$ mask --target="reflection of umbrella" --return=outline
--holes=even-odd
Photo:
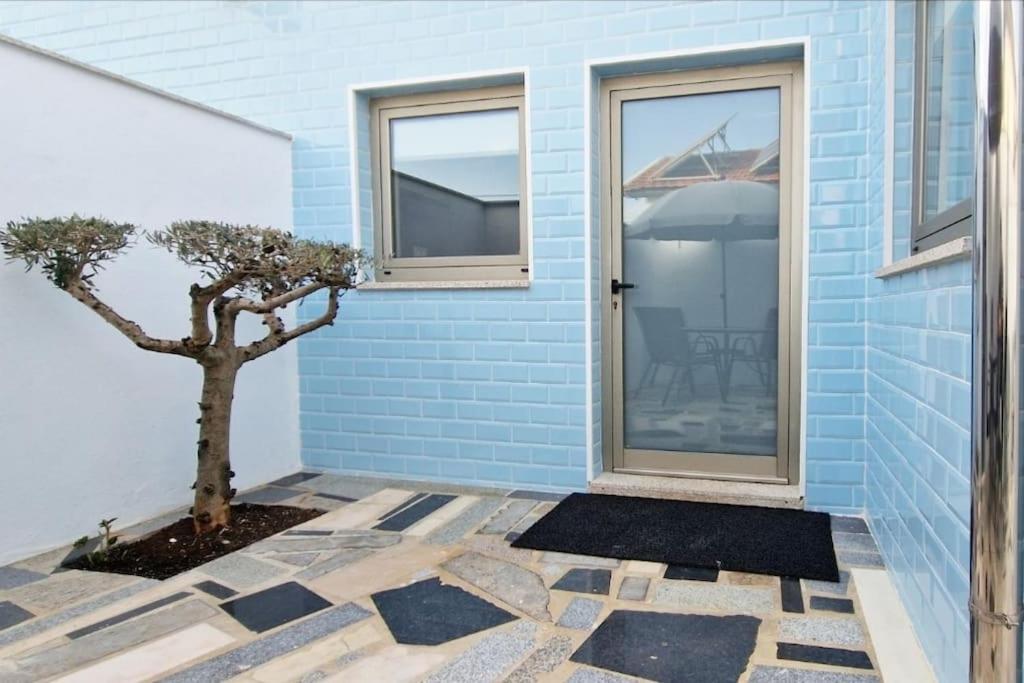
[[[777,185],[748,181],[725,180],[698,183],[669,192],[654,202],[625,227],[624,236],[628,239],[652,239],[662,241],[721,241],[723,327],[728,327],[728,313],[726,295],[726,242],[763,239],[777,239],[779,232],[779,193]]]

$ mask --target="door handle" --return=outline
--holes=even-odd
[[[637,286],[633,283],[629,283],[621,282],[616,279],[611,279],[611,294],[619,294],[623,290],[628,289],[632,289]]]

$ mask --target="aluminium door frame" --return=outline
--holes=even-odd
[[[756,65],[653,73],[604,79],[600,84],[600,137],[601,303],[602,459],[604,471],[637,474],[789,484],[798,484],[800,475],[803,335],[802,304],[803,299],[804,181],[804,77],[802,62],[781,62]],[[750,472],[741,471],[745,462],[731,459],[757,456],[710,455],[717,467],[691,469],[627,468],[624,463],[622,372],[622,305],[613,311],[610,283],[613,278],[621,279],[621,167],[621,105],[622,101],[746,90],[767,87],[780,87],[780,156],[788,155],[788,172],[780,161],[779,330],[778,391],[778,445],[774,466]],[[660,451],[687,457],[694,455],[682,452]],[[783,177],[789,186],[783,191]],[[789,350],[783,355],[783,342]],[[781,228],[788,224],[788,234]]]

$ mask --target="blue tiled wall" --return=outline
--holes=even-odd
[[[600,387],[595,385],[593,405],[586,404],[586,375],[597,379],[599,356],[595,339],[593,365],[585,367],[584,254],[583,173],[584,60],[768,39],[810,36],[810,194],[806,446],[807,498],[813,507],[858,512],[864,507],[864,339],[866,260],[869,3],[852,0],[757,1],[708,3],[640,2],[191,3],[187,2],[0,3],[0,31],[294,134],[295,225],[302,234],[351,239],[347,85],[516,66],[529,68],[533,166],[534,280],[529,290],[352,293],[344,298],[341,324],[300,343],[301,417],[304,462],[320,468],[542,488],[583,488],[586,479],[587,411],[591,413],[595,446],[600,449]]]
[[[867,510],[872,528],[923,645],[941,682],[966,680],[968,653],[969,478],[971,277],[969,261],[961,260],[886,279],[869,279],[867,301],[867,394],[866,398]],[[893,209],[894,258],[907,256],[911,178],[908,92],[913,89],[913,3],[908,1],[895,5],[896,56]],[[872,66],[869,205],[869,258],[872,269],[882,265],[884,236],[884,91],[885,35],[872,30]],[[885,21],[885,3],[871,9],[871,25]]]

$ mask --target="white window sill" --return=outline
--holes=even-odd
[[[356,290],[371,291],[394,290],[433,290],[476,289],[527,289],[530,285],[529,280],[483,280],[475,281],[395,281],[387,282],[367,281],[358,285]]]
[[[969,257],[972,250],[972,237],[961,237],[882,267],[874,272],[874,277],[884,279],[947,262]]]

